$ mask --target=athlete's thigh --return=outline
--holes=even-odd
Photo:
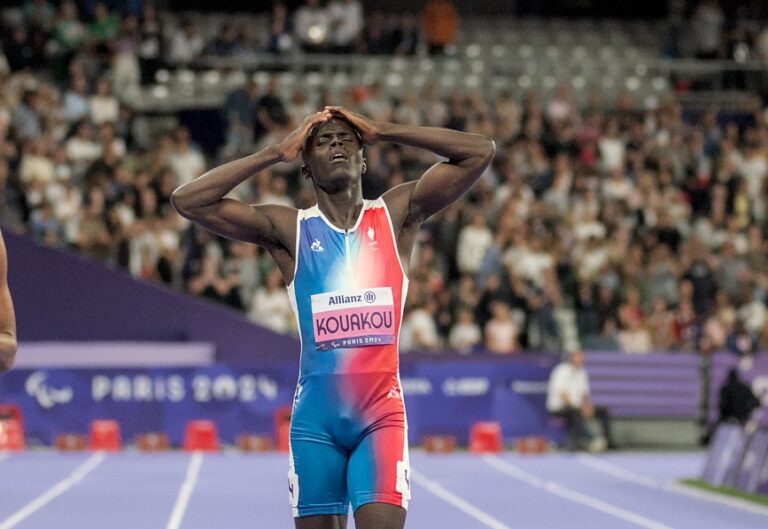
[[[363,504],[382,503],[406,509],[410,498],[409,460],[406,429],[403,413],[390,417],[371,428],[350,455],[347,480],[349,496],[355,513]]]
[[[322,442],[314,440],[298,439],[291,434],[289,465],[289,488],[293,518],[323,515],[340,516],[348,514],[349,506],[346,478],[347,474],[347,454],[345,450],[329,442]]]

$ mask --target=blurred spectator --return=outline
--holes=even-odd
[[[148,84],[154,81],[156,73],[161,67],[165,50],[164,47],[163,28],[157,14],[156,8],[152,2],[145,2],[142,11],[140,23],[140,31],[138,51],[139,64],[141,73],[141,84]]]
[[[480,329],[474,321],[472,313],[469,309],[460,309],[457,314],[456,321],[451,327],[448,337],[448,344],[451,349],[463,353],[467,353],[471,352],[473,348],[481,342],[482,335]]]
[[[486,349],[492,353],[501,354],[510,354],[519,352],[519,346],[517,340],[519,332],[517,327],[511,316],[509,308],[504,302],[496,301],[491,306],[491,311],[492,317],[485,325],[484,332],[485,336],[484,343]]]
[[[358,0],[332,0],[328,5],[328,15],[330,19],[330,32],[329,39],[331,46],[331,51],[335,53],[352,53],[356,48],[358,40],[361,34],[364,23],[362,3]]]
[[[55,40],[59,47],[61,52],[65,53],[77,48],[83,44],[88,37],[88,32],[85,26],[78,17],[78,11],[77,4],[72,0],[65,0],[60,3],[58,19],[55,24],[54,31]]]
[[[205,172],[205,161],[201,153],[190,144],[189,131],[183,127],[179,127],[174,131],[173,140],[173,147],[168,156],[167,162],[174,172],[176,176],[176,185],[177,187],[191,181],[201,175]]]
[[[386,26],[384,13],[376,9],[368,18],[364,27],[359,48],[359,52],[371,55],[380,55],[393,53],[394,49],[393,42],[393,36]]]
[[[391,39],[391,44],[394,54],[410,56],[416,54],[418,45],[420,40],[420,35],[418,25],[418,20],[416,16],[412,14],[404,14],[400,19],[400,25],[393,31]]]
[[[265,286],[257,288],[250,303],[249,318],[253,321],[268,328],[280,333],[287,333],[291,328],[291,323],[294,318],[287,292],[284,287],[279,270],[275,268],[267,274]]]
[[[691,20],[691,28],[695,41],[695,45],[696,57],[700,59],[716,59],[720,48],[720,41],[725,21],[724,15],[720,7],[718,0],[701,0],[698,4]]]
[[[581,450],[600,451],[613,445],[608,413],[605,408],[594,407],[591,399],[588,375],[584,366],[584,354],[578,350],[570,353],[568,360],[559,363],[552,371],[548,382],[546,407],[550,414],[563,419],[565,423],[568,436],[567,447],[572,450]],[[600,422],[603,432],[603,437],[595,435],[586,423],[594,418]]]
[[[87,91],[87,80],[84,75],[74,75],[71,80],[71,85],[64,95],[61,115],[64,120],[71,123],[89,117],[91,113],[90,101]]]
[[[759,407],[760,403],[750,387],[739,378],[738,370],[734,368],[729,371],[727,378],[720,389],[719,394],[718,406],[719,410],[719,423],[724,423],[734,420],[743,426],[749,419],[753,410]]]
[[[651,336],[648,331],[644,328],[639,320],[632,319],[625,328],[618,333],[618,339],[621,351],[625,353],[636,354],[646,354],[652,351],[652,341]]]
[[[119,32],[115,40],[112,73],[112,79],[114,90],[118,95],[124,95],[139,86],[141,82],[141,71],[138,57],[141,35],[137,17],[129,16],[123,19]]]
[[[257,107],[259,95],[259,85],[251,79],[245,86],[237,89],[227,95],[223,108],[223,112],[227,125],[227,134],[226,143],[223,149],[223,154],[225,158],[235,157],[246,152],[252,147],[253,143],[254,126],[257,115]]]
[[[422,19],[422,27],[430,55],[440,54],[444,52],[446,47],[453,44],[455,39],[459,23],[459,16],[451,0],[428,0],[424,6],[421,13]]]
[[[331,19],[330,14],[327,8],[321,6],[320,0],[305,0],[304,4],[299,7],[294,14],[294,27],[297,39],[302,48],[306,52],[318,52],[325,51],[331,42]]]
[[[436,309],[435,301],[431,298],[421,302],[414,301],[410,311],[404,319],[401,328],[399,345],[402,352],[418,351],[425,350],[433,350],[440,346],[440,341],[438,331],[434,317]]]
[[[119,104],[117,98],[112,95],[110,84],[108,78],[102,77],[96,83],[95,95],[92,96],[90,102],[90,117],[92,122],[97,125],[107,122],[113,123],[118,120],[119,110]]]
[[[108,6],[103,2],[98,2],[94,5],[93,12],[93,20],[90,25],[89,30],[90,36],[95,42],[105,44],[114,39],[118,33],[120,25],[120,18],[115,14],[109,11]]]
[[[13,115],[12,124],[20,140],[25,140],[39,138],[42,134],[42,125],[40,113],[41,105],[40,99],[38,93],[33,90],[27,90],[23,95],[21,103],[17,106]]]
[[[203,38],[195,24],[190,19],[182,22],[181,28],[175,30],[171,39],[168,58],[170,63],[183,66],[187,65],[201,55],[205,44]]]
[[[463,273],[476,273],[479,268],[486,251],[491,244],[493,239],[493,235],[487,225],[484,215],[478,211],[471,214],[471,222],[462,229],[459,234],[456,257],[459,271]]]
[[[242,309],[242,302],[237,288],[236,281],[232,278],[225,278],[222,274],[220,268],[221,265],[220,256],[212,252],[206,252],[203,257],[199,271],[190,278],[187,283],[187,287],[192,294],[202,296],[221,303],[229,305],[234,308]],[[287,299],[287,293],[281,290],[281,295]],[[142,254],[141,258],[143,263],[144,255]]]
[[[269,39],[268,50],[272,53],[286,53],[292,49],[294,40],[292,22],[288,14],[287,8],[284,3],[278,1],[273,4],[269,28]]]

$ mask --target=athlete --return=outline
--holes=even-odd
[[[15,357],[17,346],[15,316],[10,293],[7,281],[7,256],[5,244],[0,231],[0,372],[8,371],[12,367]]]
[[[377,122],[335,105],[310,116],[280,143],[212,170],[175,191],[171,200],[180,214],[222,236],[259,244],[269,250],[285,280],[300,329],[301,347],[300,374],[294,399],[290,433],[289,491],[296,529],[345,529],[350,501],[357,529],[403,529],[410,492],[406,421],[398,370],[398,338],[408,282],[406,274],[415,236],[422,222],[466,193],[494,157],[493,141],[483,136],[450,130]],[[362,199],[362,176],[366,170],[363,146],[385,141],[427,149],[447,159],[429,168],[419,180],[395,186],[374,201]],[[252,206],[224,197],[239,184],[274,163],[291,161],[302,155],[301,174],[313,183],[318,205],[302,211],[278,205]]]

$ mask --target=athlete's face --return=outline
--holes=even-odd
[[[329,193],[337,192],[347,188],[360,178],[365,169],[365,164],[361,142],[357,133],[353,127],[345,121],[337,119],[332,119],[320,125],[312,132],[305,144],[302,155],[305,164],[302,170],[306,176],[311,177],[317,186]]]

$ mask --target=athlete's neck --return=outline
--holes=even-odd
[[[332,224],[340,229],[349,229],[353,228],[360,214],[363,204],[363,199],[361,190],[359,185],[353,185],[348,188],[331,194],[327,193],[316,186],[315,190],[319,209]]]

